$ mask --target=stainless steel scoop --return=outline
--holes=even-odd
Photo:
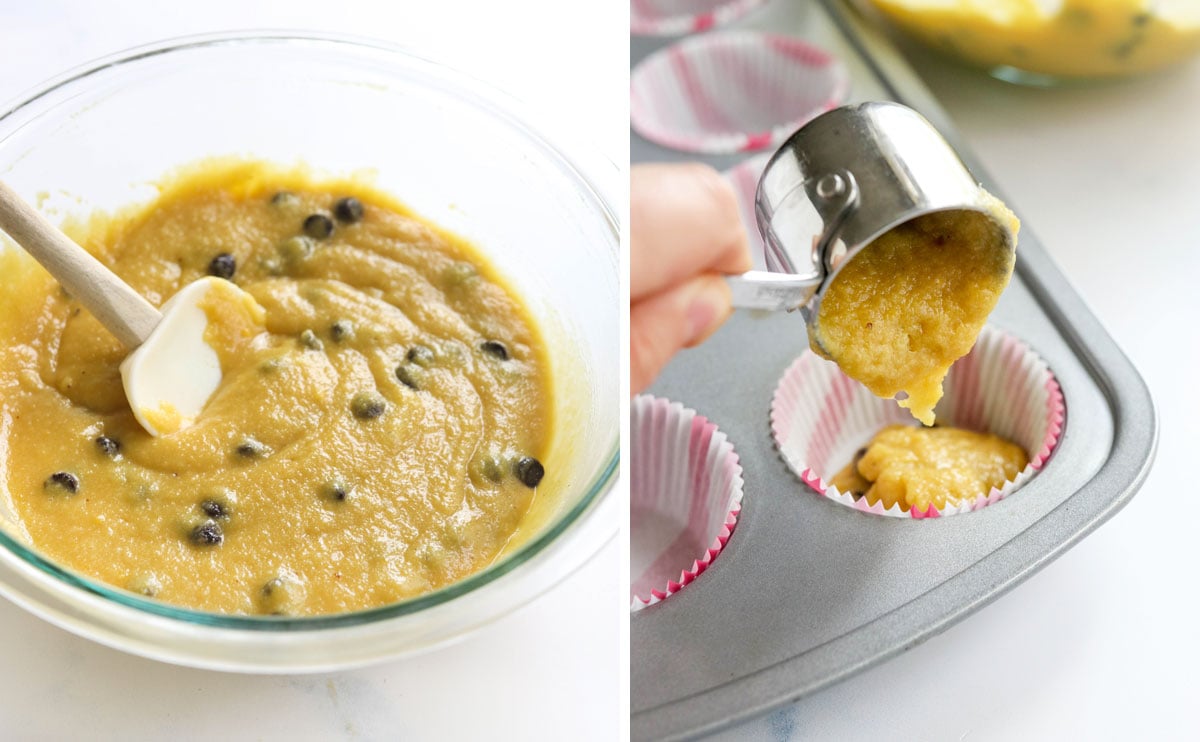
[[[752,271],[728,278],[735,307],[766,310],[800,310],[807,322],[816,316],[821,297],[842,266],[876,238],[899,225],[927,213],[960,209],[979,211],[998,221],[987,205],[987,197],[952,147],[924,117],[906,106],[889,102],[872,102],[834,109],[816,118],[794,133],[769,160],[759,181],[755,199],[755,213],[764,244],[767,271]],[[993,250],[1014,250],[1016,237],[1002,223]]]

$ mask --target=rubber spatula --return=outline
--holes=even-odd
[[[0,228],[39,262],[72,296],[78,299],[114,336],[132,351],[120,366],[125,394],[138,423],[153,436],[169,434],[192,424],[223,379],[219,355],[206,339],[210,315],[203,308],[215,302],[230,302],[245,310],[246,315],[261,325],[263,312],[251,296],[227,280],[209,276],[186,285],[158,310],[95,258],[60,231],[5,183],[0,182]]]

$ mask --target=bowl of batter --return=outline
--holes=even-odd
[[[1178,63],[1200,52],[1200,6],[1189,1],[1157,2],[1150,0],[1002,0],[993,3],[974,0],[870,0],[870,4],[894,25],[931,47],[986,69],[999,78],[1027,84],[1052,84],[1063,80],[1119,77],[1154,71]]]
[[[265,332],[225,338],[222,384],[194,426],[156,439],[138,428],[113,381],[124,349],[12,244],[0,245],[4,355],[3,496],[0,500],[0,593],[60,626],[127,651],[189,665],[245,671],[304,671],[359,665],[439,644],[516,608],[570,574],[616,532],[620,520],[610,491],[618,458],[618,233],[610,199],[619,173],[593,153],[539,129],[518,105],[476,81],[425,60],[360,41],[286,34],[234,35],[177,40],[105,59],[46,84],[0,116],[0,175],[156,305],[201,275],[218,276],[250,292],[265,310]]]

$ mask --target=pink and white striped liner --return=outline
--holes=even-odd
[[[741,507],[743,489],[742,470],[732,445],[714,423],[681,404],[643,394],[632,399],[630,417],[630,584],[631,612],[666,599],[702,574],[722,550],[734,530]]]
[[[758,182],[773,153],[768,152],[756,155],[723,172],[722,176],[732,185],[738,201],[739,209],[748,238],[754,270],[767,270],[764,245],[757,223],[755,212],[755,198]]]
[[[661,36],[678,35],[705,31],[736,20],[756,8],[764,4],[766,0],[631,0],[630,17],[630,30],[632,34]]]
[[[940,510],[933,505],[926,511],[903,511],[898,504],[886,510],[881,502],[871,505],[826,483],[884,426],[893,423],[916,424],[911,415],[892,400],[880,399],[846,375],[835,365],[807,350],[786,370],[776,389],[771,408],[771,428],[780,453],[793,472],[817,493],[854,509],[879,515],[920,519],[952,515],[982,509],[1017,490],[1043,467],[1058,442],[1065,420],[1065,405],[1060,386],[1045,362],[1018,338],[987,325],[971,352],[953,365],[944,383],[945,394],[936,409],[937,421],[958,427],[994,433],[1025,448],[1031,462],[1013,481],[970,502]]]
[[[726,31],[689,38],[657,52],[641,62],[631,73],[630,123],[639,134],[661,145],[690,152],[719,153],[756,151],[778,145],[809,120],[845,101],[850,82],[845,67],[828,53],[796,38],[748,31]]]

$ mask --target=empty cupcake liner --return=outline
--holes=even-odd
[[[716,32],[687,39],[649,56],[634,69],[631,78],[631,124],[639,134],[661,145],[690,152],[719,153],[760,150],[780,144],[807,121],[845,101],[849,78],[844,66],[827,52],[795,38],[748,31]]]
[[[773,153],[760,153],[723,172],[722,175],[732,186],[738,201],[739,209],[746,232],[755,270],[767,270],[764,244],[759,230],[755,213],[755,199],[758,182]]]
[[[742,470],[731,442],[706,418],[676,402],[641,394],[631,402],[629,447],[630,455],[630,584],[631,612],[666,599],[703,573],[722,550],[736,526],[743,493]]]
[[[967,503],[939,510],[932,504],[927,511],[901,509],[899,505],[884,509],[882,501],[870,506],[865,497],[857,499],[826,483],[882,428],[893,423],[916,424],[911,415],[892,400],[878,398],[841,372],[837,366],[806,350],[785,372],[775,392],[771,408],[771,429],[781,455],[795,474],[817,493],[854,509],[879,515],[922,519],[979,510],[1015,492],[1044,466],[1060,438],[1065,418],[1065,406],[1060,386],[1047,364],[1022,341],[990,325],[984,329],[972,351],[953,365],[944,383],[945,394],[936,409],[937,420],[956,427],[993,433],[1021,446],[1029,456],[1029,465],[1011,482]]]
[[[678,35],[703,31],[734,21],[754,9],[764,4],[766,0],[631,0],[630,13],[630,30],[632,34],[661,36]]]

